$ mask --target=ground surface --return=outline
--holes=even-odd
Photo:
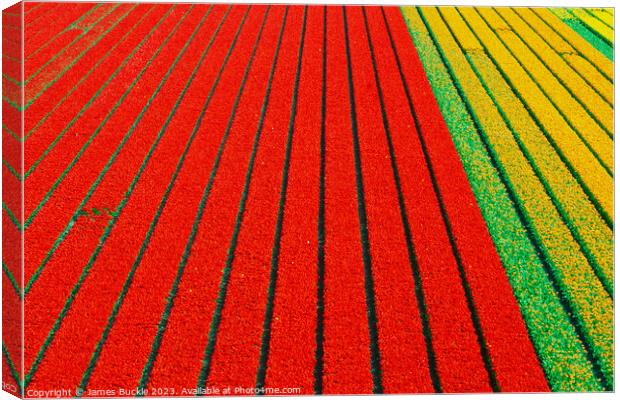
[[[209,394],[213,390],[266,388],[284,393],[370,393],[613,390],[613,11],[603,9],[416,8],[189,5],[25,3],[23,103],[21,98],[19,37],[5,29],[3,45],[3,161],[4,309],[3,380],[26,388],[28,397],[50,397],[48,390],[67,389],[73,395],[163,395]],[[19,32],[21,12],[17,6],[3,13],[4,24]],[[19,320],[14,320],[23,300],[25,309],[23,366],[20,358]],[[22,230],[25,249],[23,283],[19,255],[6,249],[18,247]],[[19,193],[24,184],[23,219]]]

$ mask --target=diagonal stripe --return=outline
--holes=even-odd
[[[7,214],[12,222],[20,232],[22,232],[22,228],[21,224],[17,218],[13,213],[8,207],[4,201],[2,201],[2,208]]]
[[[152,155],[164,134],[171,118],[175,114],[180,102],[181,96],[170,113],[166,122],[158,134],[156,139],[151,146],[140,167],[137,173],[134,177],[120,204],[113,213],[113,217],[106,228],[101,238],[98,246],[91,256],[90,260],[84,268],[79,278],[48,335],[29,371],[25,378],[25,387],[27,387],[37,370],[40,363],[45,355],[47,349],[53,340],[72,304],[76,296],[84,282],[92,266],[118,218],[138,182]],[[133,131],[140,121],[181,59],[187,49],[195,37],[197,33],[210,13],[211,7],[208,12],[204,15],[178,54],[154,92],[149,99],[127,134],[124,139],[128,139]],[[119,145],[113,157],[108,162],[105,169],[107,170],[124,144],[124,142]],[[199,64],[197,64],[190,79],[183,90],[186,90],[195,75]],[[26,287],[26,295],[34,282],[32,278]]]
[[[287,19],[289,7],[285,7],[283,21],[278,38],[271,68],[268,79],[267,86],[260,114],[245,178],[244,186],[237,213],[235,224],[228,251],[227,259],[222,272],[218,294],[209,329],[208,339],[197,384],[198,394],[202,395],[201,389],[205,388],[210,371],[212,358],[215,346],[218,329],[224,304],[238,237],[246,204],[253,169],[259,142],[270,97],[271,89]],[[185,248],[183,262],[185,262],[189,256],[200,220],[217,171],[213,167],[204,193],[193,225],[192,234]],[[222,141],[213,166],[217,167],[226,142]],[[231,128],[234,115],[228,121],[227,132]]]
[[[41,209],[46,203],[65,177],[70,171],[93,141],[101,131],[107,122],[121,105],[144,74],[153,61],[170,39],[184,17],[175,27],[158,48],[126,90],[82,147],[76,154],[74,158],[57,179],[48,191],[40,203],[26,220],[26,227],[28,227]],[[78,113],[56,138],[24,175],[26,180],[36,167],[73,125],[79,119],[106,87],[117,75],[121,70],[132,58],[137,53],[141,47],[166,18],[164,17],[153,27],[149,33],[123,62],[109,78],[106,82],[81,109]]]
[[[2,162],[12,175],[21,182],[22,181],[22,177],[3,157]]]
[[[4,261],[2,261],[2,268],[4,273],[9,280],[11,284],[11,285],[20,299],[24,298],[23,297],[22,292],[14,276]]]
[[[74,213],[63,231],[56,240],[46,256],[37,269],[26,286],[25,295],[27,295],[31,287],[38,278],[43,269],[72,228],[80,214],[83,208],[103,179],[108,170],[118,155],[122,148],[133,132],[136,126],[135,121],[134,123],[114,152],[106,165],[90,188],[86,195]],[[161,44],[155,53],[151,57],[132,83],[128,88],[126,94],[132,89],[145,72],[152,62],[170,40],[181,24],[185,19],[191,10],[191,7],[177,23]],[[118,108],[120,102],[114,107]],[[29,219],[34,218],[32,214]],[[140,114],[137,118],[142,118]]]
[[[85,82],[89,77],[113,52],[134,30],[150,13],[155,8],[150,8],[139,21],[135,23],[115,45],[106,52],[88,72],[82,76],[82,77],[66,94],[46,115],[41,118],[33,128],[31,128],[25,136],[24,140],[27,140],[56,110],[61,105],[79,88],[81,84]],[[159,25],[159,23],[154,26],[154,27],[144,38],[148,38],[150,35]],[[164,15],[160,21],[162,21],[169,15],[173,8],[170,8],[168,12]],[[106,87],[110,80],[108,80],[102,85],[102,89]],[[138,48],[141,46],[142,42],[136,47]],[[116,76],[114,72],[111,76]]]
[[[138,388],[143,389],[146,387],[156,359],[167,324],[170,313],[174,304],[174,300],[178,291],[179,284],[185,268],[198,227],[210,189],[214,181],[224,147],[228,136],[226,134],[223,138],[211,171],[210,178],[200,203],[198,212],[192,228],[188,242],[179,265],[176,276],[168,296],[166,304],[159,323],[156,335],[152,344],[150,353],[144,366]],[[252,6],[250,4],[247,8],[236,32],[216,78],[211,88],[207,97],[207,102],[201,111],[202,113],[206,112],[206,108],[210,102],[221,76],[230,57],[233,51],[246,20]],[[229,8],[224,18],[228,15]]]
[[[5,358],[13,379],[17,385],[19,393],[22,393],[22,387],[21,380],[19,376],[19,373],[16,368],[4,343],[3,341],[2,346],[2,354],[3,354]]]
[[[110,32],[120,24],[137,6],[137,4],[135,4],[98,37],[96,39],[89,43],[88,47],[81,52],[65,67],[38,92],[25,103],[24,110],[34,103],[38,98],[69,71],[85,55]],[[139,23],[138,22],[132,26],[132,30]],[[153,9],[150,7],[149,12]],[[32,77],[25,82],[27,83]]]

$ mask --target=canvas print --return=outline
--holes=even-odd
[[[397,6],[23,1],[2,12],[2,324],[2,389],[19,397],[95,397],[510,392],[594,392],[614,390],[614,188],[614,8],[433,7]]]

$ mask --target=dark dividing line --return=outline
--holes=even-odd
[[[117,43],[100,58],[97,62],[66,94],[48,113],[39,120],[35,126],[28,131],[24,138],[24,141],[28,139],[53,113],[57,108],[67,100],[80,85],[86,81],[93,71],[99,67],[105,60],[134,30],[151,12],[155,7],[151,7],[140,20],[133,25]],[[169,15],[173,8],[172,6],[159,21],[162,21]],[[106,87],[109,81],[106,81],[102,87]],[[152,32],[151,30],[145,37],[149,37]],[[159,26],[159,23],[155,25],[155,27]]]
[[[101,337],[91,357],[91,359],[78,388],[85,392],[87,386],[91,375],[95,367],[101,352],[123,303],[124,299],[130,288],[135,274],[150,243],[150,240],[157,226],[171,192],[178,176],[183,166],[185,159],[202,123],[204,116],[211,101],[214,90],[212,89],[203,106],[189,139],[179,160],[172,176],[141,246],[137,256],[126,279],[121,291],[114,305]],[[257,45],[262,35],[262,27],[254,49],[240,87],[239,94],[243,91],[247,77],[248,72],[252,63]],[[214,82],[212,88],[215,88],[219,82],[219,75]],[[262,25],[263,27],[269,11],[269,5]],[[232,110],[236,109],[237,100]]]
[[[237,213],[233,232],[228,250],[226,263],[222,272],[217,299],[210,325],[207,344],[205,350],[202,365],[198,379],[197,387],[199,396],[202,396],[200,389],[204,389],[210,372],[212,358],[215,348],[216,340],[227,291],[228,284],[232,268],[237,241],[242,222],[249,190],[255,160],[271,93],[271,89],[283,36],[285,30],[289,7],[286,6],[270,72],[256,132],[250,157],[247,168],[243,190]],[[213,172],[209,185],[205,190],[198,213],[195,220],[193,234],[197,228],[198,222],[201,218],[208,193],[207,189],[210,189],[210,184],[214,178]],[[193,242],[193,235],[186,247],[187,258]]]
[[[46,82],[45,86],[24,105],[24,110],[28,109],[38,98],[57,82],[87,54],[91,50],[106,36],[113,30],[132,12],[137,8],[137,3],[125,13],[98,37],[93,41],[89,43],[87,48],[81,52],[50,81]],[[125,38],[129,32],[131,32],[144,18],[147,14],[151,12],[153,8],[151,6],[148,11],[136,22],[132,24],[131,29],[125,34],[121,40]],[[104,59],[100,58],[97,65]]]
[[[294,82],[293,94],[291,106],[291,113],[289,121],[282,178],[281,189],[276,223],[274,237],[274,242],[272,250],[271,267],[264,320],[259,359],[259,365],[257,370],[256,385],[255,385],[258,390],[264,389],[271,336],[271,325],[273,317],[274,300],[277,282],[282,233],[284,218],[284,209],[285,207],[291,156],[295,127],[295,121],[297,113],[298,95],[298,91],[302,66],[303,53],[307,21],[307,14],[308,6],[305,6],[304,10],[301,35],[298,53],[298,57]]]
[[[26,286],[25,291],[26,296],[30,289],[38,277],[57,249],[68,234],[77,220],[83,208],[93,194],[128,139],[137,125],[134,123],[114,152],[95,181],[91,186],[85,197],[80,204],[64,229],[54,243],[52,247],[35,272]],[[140,73],[128,88],[129,92],[159,53],[172,37],[193,7],[193,5],[177,23],[173,29],[168,35],[157,50],[152,56]],[[139,114],[137,119],[141,118],[143,114]]]
[[[571,98],[579,104],[586,113],[603,132],[611,139],[613,139],[613,134],[605,127],[601,123],[598,118],[594,116],[590,110],[581,99],[579,99],[567,85],[565,81],[566,78],[562,79],[561,74],[557,74],[552,71],[548,63],[544,61],[537,51],[534,50],[526,40],[516,33],[512,24],[505,19],[504,16],[499,13],[495,10],[493,10],[497,16],[507,24],[513,31],[515,35],[520,41],[535,57],[543,65],[547,68],[548,72],[556,78],[560,86],[566,90]],[[589,87],[607,104],[613,107],[613,105],[611,104],[584,80],[585,85]],[[488,22],[489,29],[495,33],[497,37],[500,37],[496,29],[492,27]],[[572,67],[561,57],[560,57],[567,67],[572,70]],[[519,15],[515,13],[517,18],[522,19]],[[538,35],[536,31],[530,28],[536,35]],[[524,20],[525,25],[530,26]],[[481,15],[483,19],[485,18]]]
[[[570,41],[555,28],[537,13],[533,12],[534,15],[539,19],[551,30],[555,33],[570,45],[577,53],[580,56],[590,64],[594,68],[610,83],[614,84],[613,77],[610,77],[605,73],[596,65],[593,63],[581,52],[573,45],[570,42]],[[556,15],[549,11],[552,17],[558,19],[561,23],[566,24],[571,31],[575,33],[579,38],[583,40],[604,56],[606,56],[586,39],[573,29],[564,21]]]
[[[510,80],[503,70],[499,66],[495,59],[487,54],[485,49],[486,56],[494,65],[496,69],[509,86],[516,97],[517,97],[537,126],[547,139],[571,174],[578,183],[608,227],[613,231],[613,221],[609,214],[604,210],[599,201],[583,180],[581,176],[576,170],[552,137],[547,129],[546,129],[521,95],[513,86]],[[470,26],[467,21],[463,19],[466,25]],[[479,37],[470,29],[477,39]]]
[[[516,198],[512,186],[508,180],[504,170],[496,158],[485,136],[481,134],[482,127],[466,97],[463,89],[458,82],[450,64],[444,54],[422,13],[418,11],[432,41],[449,73],[452,83],[456,89],[461,100],[467,109],[468,113],[475,125],[476,130],[485,148],[493,167],[497,172],[509,198],[512,203],[521,223],[528,235],[528,239],[532,245],[555,292],[564,310],[586,351],[586,355],[592,366],[596,377],[607,390],[611,389],[605,385],[605,378],[600,365],[595,356],[587,336],[584,332],[584,326],[576,316],[579,315],[575,310],[570,300],[563,294],[568,292],[562,281],[555,276],[554,269],[551,265],[549,255],[545,249],[537,232],[533,230],[523,206]]]
[[[211,188],[214,181],[227,137],[227,133],[223,138],[211,171],[208,182],[199,205],[199,209],[193,224],[188,241],[178,268],[176,276],[168,296],[149,355],[144,367],[138,388],[143,390],[147,384],[160,348],[167,325],[185,268],[189,258],[198,229]],[[251,4],[247,9],[237,30],[222,64],[215,82],[209,94],[209,99],[213,94],[217,84],[234,49],[238,39],[252,6]],[[233,116],[232,114],[229,120],[229,125],[232,125]],[[140,396],[145,395],[142,391]]]
[[[22,394],[22,388],[23,388],[19,374],[11,358],[7,348],[3,340],[2,345],[2,352],[5,358],[13,379],[17,385],[18,387],[18,392]]]
[[[400,58],[396,49],[389,25],[383,9],[382,10],[383,15],[391,45],[398,67],[400,77],[406,94],[408,105],[416,127],[416,132],[420,141],[426,163],[430,174],[432,186],[436,196],[449,239],[452,251],[458,268],[468,307],[474,327],[480,349],[481,356],[486,370],[488,374],[490,386],[494,392],[499,392],[501,389],[494,370],[487,345],[483,333],[481,325],[463,264],[454,236],[451,225],[436,177],[436,175],[428,153],[428,149],[414,105],[409,90],[406,78],[403,73]],[[425,26],[427,21],[422,17]]]
[[[121,4],[120,2],[112,7],[110,11],[106,13],[99,18],[91,25],[87,28],[80,34],[68,44],[64,47],[51,58],[47,61],[25,80],[24,84],[27,84],[33,79],[41,73],[44,69],[58,58],[62,54],[81,39],[85,36],[97,25],[103,20],[113,13]],[[134,4],[134,8],[136,7]]]
[[[25,225],[28,227],[44,205],[45,205],[56,189],[73,167],[79,160],[81,156],[86,150],[97,136],[114,113],[122,104],[125,99],[144,74],[153,61],[159,54],[171,38],[181,24],[189,14],[188,10],[161,44],[145,65],[108,113],[65,169],[50,188],[44,197],[26,220]],[[157,29],[164,19],[161,19],[152,29],[149,33],[124,61],[108,79],[105,83],[82,108],[64,129],[58,135],[51,144],[24,175],[24,180],[32,173],[34,169],[62,138],[79,118],[83,115],[90,106],[103,91],[109,82],[113,80],[124,66],[128,63],[155,30]]]
[[[25,387],[27,387],[37,370],[47,350],[54,338],[78,293],[95,261],[101,249],[105,243],[111,231],[139,180],[146,166],[167,128],[173,115],[175,114],[181,99],[191,82],[200,63],[197,63],[195,69],[183,90],[182,94],[172,110],[144,159],[119,205],[113,213],[113,216],[99,240],[99,244],[92,254],[66,301],[53,326],[40,349],[28,373],[25,378]],[[211,6],[208,11],[202,18],[169,68],[164,77],[143,108],[140,114],[134,122],[130,131],[134,129],[140,121],[142,117],[151,104],[187,49],[206,19],[209,15],[213,7]],[[28,291],[30,286],[26,286],[26,294]],[[218,33],[215,31],[214,36]],[[28,283],[31,285],[32,280]]]
[[[46,47],[58,37],[62,34],[67,32],[74,25],[80,22],[104,4],[100,3],[99,4],[95,4],[95,6],[83,14],[74,21],[72,22],[66,27],[51,38],[37,49],[26,57],[24,60],[27,60],[36,55],[41,50]]]
[[[409,261],[414,281],[414,290],[422,325],[422,330],[425,342],[428,359],[429,371],[434,390],[437,392],[443,392],[437,366],[436,356],[433,348],[432,337],[426,303],[418,261],[413,242],[413,236],[407,214],[394,147],[383,95],[383,91],[381,85],[377,67],[375,53],[370,31],[365,7],[362,7],[364,21],[373,68],[375,82],[376,84],[381,111],[384,130],[389,150],[391,167],[392,167],[394,182],[396,187],[400,213],[406,242]]]
[[[14,276],[4,261],[2,261],[2,267],[3,271],[7,278],[10,282],[13,288],[20,299],[23,297],[22,292],[20,286],[16,280]]]
[[[560,57],[571,70],[575,73],[594,91],[600,96],[603,101],[604,101],[613,108],[613,102],[609,102],[601,92],[595,87],[594,87],[586,77],[572,66],[569,62],[567,62],[563,56],[563,54],[556,51],[554,47],[549,43],[549,38],[545,37],[519,13],[513,7],[512,9],[513,13],[524,23],[543,41],[550,47],[552,51]],[[534,17],[540,19],[535,13],[531,13]],[[585,57],[584,59],[591,65],[593,65]],[[574,47],[568,43],[568,44],[572,49]],[[570,54],[575,55],[579,55],[571,52]],[[612,137],[613,140],[613,134]]]
[[[523,70],[539,90],[547,101],[550,103],[559,115],[588,149],[611,178],[613,177],[613,173],[609,167],[607,167],[598,154],[585,139],[581,134],[568,119],[562,111],[558,108],[556,104],[548,95],[537,80],[533,76],[530,71],[526,69],[524,65],[515,55],[513,51],[509,48],[501,37],[495,33],[491,27],[488,24],[482,15],[480,15],[474,7],[474,10],[485,24],[515,61]],[[472,28],[467,20],[461,16],[461,17],[472,33],[478,38],[478,36]],[[489,57],[496,65],[506,80],[507,78],[493,57]],[[486,52],[486,46],[480,42],[485,49]],[[460,16],[460,11],[456,9]],[[512,80],[508,80],[507,82],[512,82]]]
[[[349,92],[350,114],[352,129],[353,148],[356,180],[358,211],[360,226],[360,238],[364,268],[365,284],[365,293],[369,334],[370,338],[370,359],[371,371],[373,382],[373,393],[378,394],[383,393],[382,376],[379,342],[378,327],[375,302],[374,283],[372,272],[372,263],[368,233],[367,219],[363,181],[361,153],[360,149],[354,88],[349,37],[346,6],[342,6],[343,14],[345,43],[346,47],[348,86]]]
[[[316,338],[315,362],[314,375],[314,390],[315,394],[323,394],[323,386],[324,352],[325,278],[325,190],[326,160],[326,107],[327,53],[327,6],[323,6],[323,41],[322,64],[321,108],[320,149],[320,171],[318,215],[317,228],[318,232],[317,263],[317,315]]]
[[[505,124],[510,131],[521,152],[526,159],[528,164],[532,169],[543,187],[545,193],[551,200],[562,221],[566,226],[588,262],[595,275],[613,302],[613,288],[609,282],[595,256],[585,243],[583,238],[569,216],[565,208],[558,199],[544,175],[536,165],[531,154],[521,140],[519,135],[513,126],[508,117],[498,103],[495,96],[487,85],[482,76],[468,55],[457,41],[457,44],[469,62],[472,69],[489,97],[502,117]],[[451,33],[452,30],[446,22],[446,25]]]

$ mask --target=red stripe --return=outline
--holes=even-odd
[[[62,182],[27,231],[27,241],[36,238],[35,245],[29,248],[26,274],[29,278],[66,225],[70,216],[76,209],[113,152],[146,102],[157,86],[177,53],[168,49],[180,48],[201,16],[199,12],[193,12],[182,24],[170,41],[154,60],[139,82],[125,99],[123,105],[107,123],[80,160]],[[127,79],[135,79],[135,71],[141,69],[186,11],[188,7],[181,7],[175,10],[143,47],[144,57],[137,57],[127,64],[107,90],[89,110],[58,144],[65,151],[55,151],[53,157],[45,160],[25,182],[26,190],[29,194],[25,199],[25,215],[31,215],[32,211],[41,200],[47,188],[42,189],[50,174],[57,177],[68,164],[75,154],[100,123],[100,121],[109,111],[127,87]],[[129,168],[137,168],[148,148],[139,147],[145,144],[135,133],[126,144],[133,151],[125,150],[120,153],[133,154],[134,159]],[[28,141],[28,147],[34,146],[38,136],[33,136]],[[190,26],[190,32],[182,32],[186,25]],[[106,207],[115,207],[117,203],[110,203]],[[135,143],[138,139],[143,142]]]
[[[25,40],[24,45],[26,57],[38,50],[52,38],[59,33],[68,27],[70,24],[95,6],[95,4],[89,3],[75,3],[68,7],[63,7],[61,12],[55,12],[42,18],[42,27],[37,27],[29,26],[25,28]]]
[[[268,106],[254,167],[245,211],[236,249],[226,297],[207,386],[221,387],[225,386],[251,388],[255,385],[260,349],[274,231],[276,221],[284,160],[287,127],[291,111],[292,92],[302,25],[303,6],[290,6]]]
[[[83,77],[105,54],[113,46],[119,44],[113,51],[96,69],[92,71],[87,79],[81,83],[78,90],[74,90],[70,98],[64,101],[32,134],[36,134],[41,131],[45,132],[55,119],[62,119],[61,125],[55,124],[59,128],[68,123],[95,94],[124,60],[139,44],[170,8],[170,6],[155,6],[139,7],[126,18],[131,27],[138,21],[135,16],[139,17],[148,11],[144,8],[155,8],[147,17],[136,26],[134,31],[120,43],[118,39],[127,32],[128,28],[122,24],[118,26],[98,44],[84,57],[66,74],[40,96],[25,112],[26,133],[30,133],[34,126],[38,124],[43,117],[60,102],[67,93],[74,88]]]
[[[70,49],[77,47],[87,41],[83,38],[96,38],[98,35],[93,36],[93,32],[97,30],[97,27],[93,28],[88,33],[78,40],[71,46],[65,49],[65,47],[84,32],[81,28],[87,27],[98,20],[99,18],[104,17],[99,23],[98,26],[113,18],[118,19],[123,8],[125,11],[129,8],[129,4],[123,4],[110,13],[115,4],[107,3],[98,8],[81,21],[79,27],[74,27],[58,36],[48,45],[28,60],[24,67],[25,78],[28,79],[46,63],[63,50],[63,55],[56,58],[56,63],[62,62],[66,62],[67,54],[70,54]],[[47,72],[51,68],[49,64],[46,68]]]
[[[372,64],[361,7],[349,8],[349,22],[353,76],[355,88],[361,154],[371,252],[374,269],[373,273],[379,325],[379,343],[383,373],[383,383],[385,391],[399,393],[432,391],[422,328],[414,293],[414,284],[408,257],[393,175],[377,91],[374,80]],[[387,46],[387,43],[377,43],[376,46]],[[392,92],[386,91],[385,96],[391,96]]]
[[[29,315],[25,329],[31,348],[26,354],[26,365],[30,367],[34,353],[38,350],[52,325],[83,268],[99,240],[101,234],[109,219],[109,215],[104,212],[98,216],[85,216],[78,219],[69,234],[53,256],[29,294],[26,301]],[[206,45],[195,39],[190,45],[185,54],[152,104],[116,162],[112,165],[106,178],[85,207],[85,210],[92,210],[94,206],[99,210],[106,208],[114,211],[152,143],[199,57],[201,51]],[[198,8],[190,14],[182,26],[179,35],[175,35],[170,43],[179,51],[162,51],[163,56],[153,65],[156,75],[147,76],[146,82],[142,86],[143,93],[137,92],[140,100],[144,100],[152,94],[161,77],[167,70],[197,24],[204,14],[205,8]],[[27,247],[32,250],[26,253],[27,265],[32,268],[39,266],[28,259],[39,244],[32,239],[45,236],[40,234],[34,236],[31,231],[37,224],[30,226],[26,233]],[[42,225],[49,226],[55,221],[58,230],[67,223],[65,219],[44,219]],[[109,126],[111,130],[126,133],[128,126],[120,125],[120,121]],[[205,24],[201,30],[207,34],[213,29],[217,21]],[[122,122],[128,125],[134,121],[135,115],[124,115]],[[138,112],[144,104],[129,105],[125,110]],[[159,168],[162,166],[151,160],[149,166]],[[104,313],[100,313],[92,319],[105,319]],[[27,280],[31,275],[32,271],[26,270]],[[110,274],[106,279],[114,279],[116,275]],[[137,197],[138,202],[144,201],[145,197]],[[84,314],[76,314],[83,321]],[[88,354],[92,347],[83,350]],[[86,182],[92,182],[92,178]]]
[[[362,261],[357,212],[354,165],[348,92],[346,83],[347,69],[342,8],[337,7],[327,7],[327,95],[326,135],[325,220],[325,341],[324,345],[325,357],[323,384],[325,393],[372,393],[372,379],[370,371],[370,360],[369,337],[364,288],[364,269]]]
[[[420,122],[441,193],[459,252],[465,269],[495,372],[502,390],[511,392],[520,391],[549,391],[541,366],[538,361],[507,277],[481,214],[461,163],[437,104],[420,60],[414,48],[404,20],[397,8],[386,9],[398,52],[402,60],[408,60],[403,65],[403,71],[406,76],[414,105],[419,112]]]
[[[218,289],[219,282],[234,224],[245,175],[245,171],[257,125],[277,40],[284,13],[284,7],[272,7],[266,23],[265,29],[232,126],[221,161],[188,262],[152,374],[148,387],[195,388],[198,378]],[[199,154],[187,160],[187,173],[179,177],[178,185],[170,200],[192,193],[197,202],[200,198],[208,178],[224,127],[230,116],[230,103],[238,88],[237,84],[222,83],[222,90],[216,93],[205,119],[217,122],[210,131],[218,135],[206,131],[196,144],[207,157],[206,163]],[[164,232],[179,231],[182,239],[174,250],[175,260],[171,265],[176,269],[197,210],[194,204],[191,208],[166,208],[167,218],[162,220],[162,233],[152,245],[167,241]],[[241,58],[238,62],[226,67],[229,72],[239,76],[246,65],[246,60]],[[157,262],[151,261],[144,267],[157,268]],[[252,24],[258,26],[260,22],[247,21],[246,25]],[[183,341],[177,340],[180,335],[184,337]],[[196,315],[196,309],[201,310],[200,315]],[[250,49],[243,52],[250,55]]]
[[[175,276],[200,196],[203,183],[207,181],[210,167],[234,97],[234,91],[228,89],[228,85],[233,86],[239,81],[242,67],[227,69],[222,77],[211,103],[214,108],[209,108],[204,118],[202,127],[188,154],[183,168],[172,190],[168,202],[135,277],[91,380],[90,387],[108,385],[111,379],[121,387],[136,387],[150,351],[169,291]],[[182,107],[192,111],[191,117],[178,117],[179,128],[191,132],[217,73],[230,46],[232,38],[238,28],[246,7],[235,7],[230,13],[205,61],[204,70],[197,75],[206,74],[205,80],[194,85],[201,94],[190,100],[188,93],[188,103]],[[231,59],[238,59],[242,64],[248,53],[248,42],[253,42],[256,29],[243,30]],[[262,17],[259,7],[249,15],[248,25]],[[145,339],[128,344],[124,338],[138,334]],[[217,9],[217,24],[221,21],[224,9]],[[119,371],[125,376],[122,380],[115,379]],[[193,377],[188,387],[193,387],[197,378]],[[136,216],[140,213],[140,205],[136,204]],[[164,386],[177,388],[175,383]],[[204,42],[209,41],[210,36],[204,36]],[[150,196],[146,186],[144,196]],[[127,220],[131,223],[132,217],[127,214]]]
[[[75,71],[65,71],[78,57],[82,57],[80,61],[85,59],[93,63],[100,57],[96,52],[92,52],[92,43],[97,40],[100,40],[99,44],[103,41],[111,40],[116,40],[122,36],[129,28],[135,24],[141,15],[141,12],[134,10],[124,17],[123,17],[131,8],[129,4],[123,4],[116,9],[102,20],[82,37],[67,49],[63,51],[61,55],[48,64],[39,72],[39,67],[31,70],[31,66],[36,63],[37,56],[25,63],[25,73],[29,80],[26,86],[27,87],[25,99],[28,101],[36,96],[43,90],[56,90],[47,86],[52,80],[56,79],[59,74],[70,74]],[[115,23],[119,23],[116,28],[106,34],[105,32],[112,27]],[[104,39],[100,37],[105,34]],[[36,72],[37,76],[33,76]]]
[[[271,337],[265,387],[301,387],[302,393],[309,394],[313,392],[314,377],[317,292],[317,228],[319,189],[322,73],[323,33],[324,7],[309,7],[298,95],[297,113],[293,140],[279,259],[278,276],[271,329]]]

